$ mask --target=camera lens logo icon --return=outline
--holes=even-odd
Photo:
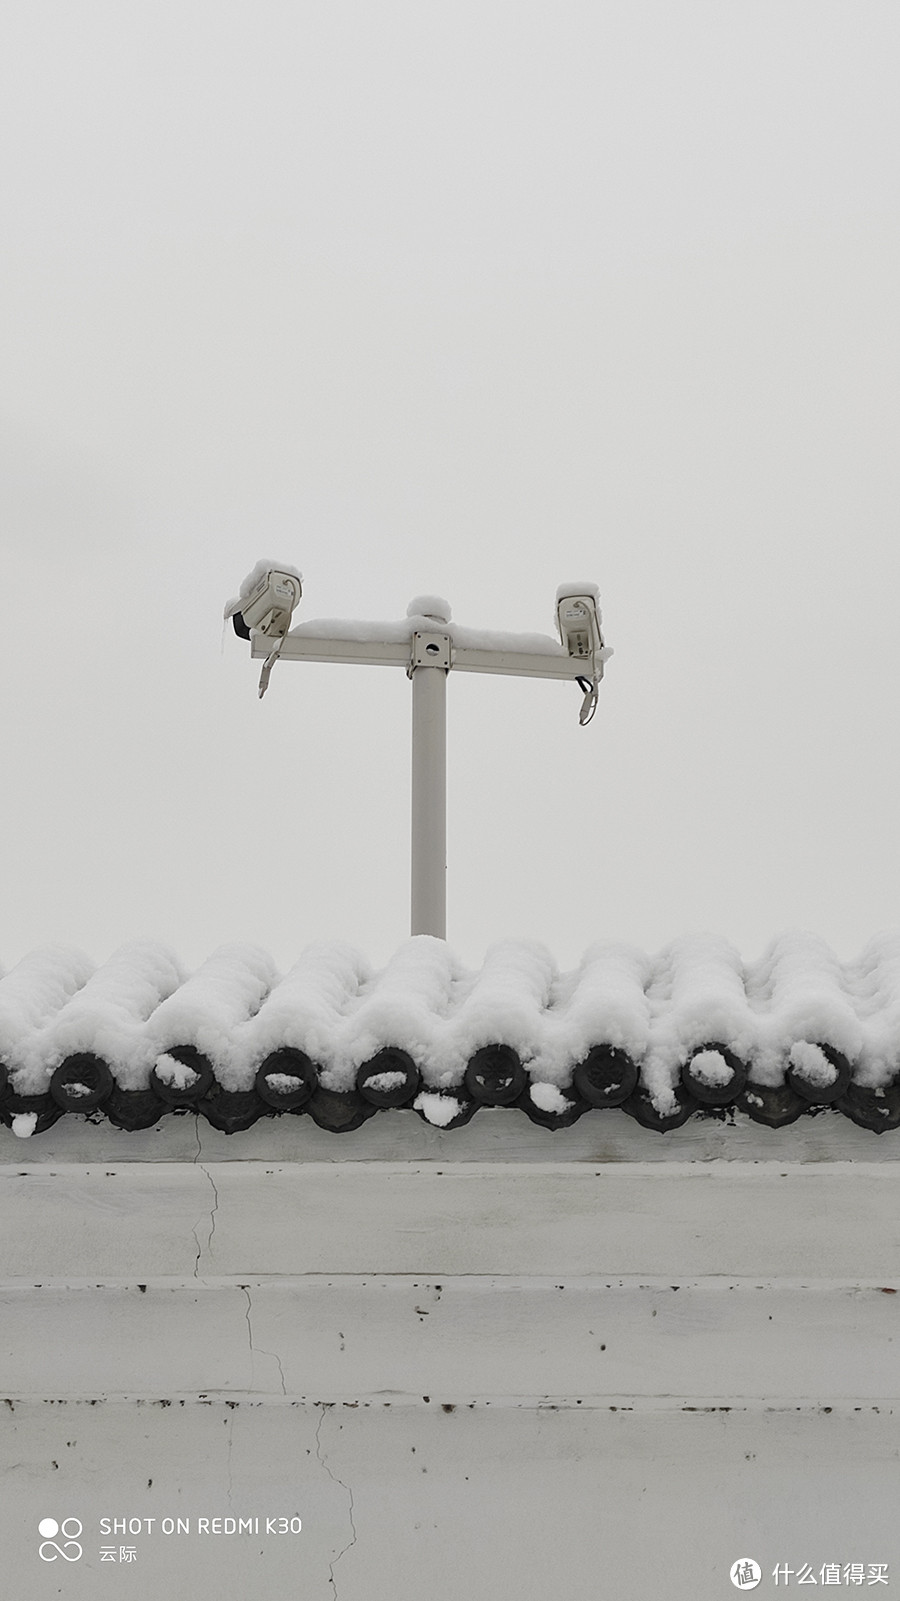
[[[762,1575],[760,1566],[752,1559],[744,1558],[735,1562],[730,1569],[730,1576],[732,1584],[737,1588],[745,1590],[754,1589],[760,1582]]]
[[[83,1529],[81,1521],[76,1518],[66,1518],[59,1524],[54,1518],[43,1518],[38,1525],[38,1531],[42,1538],[38,1554],[43,1561],[52,1562],[60,1558],[70,1562],[77,1562],[84,1552],[79,1542]],[[56,1544],[57,1535],[62,1535],[63,1544]]]

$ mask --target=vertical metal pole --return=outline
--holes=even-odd
[[[422,664],[412,670],[412,819],[411,842],[411,935],[428,934],[446,939],[446,689],[447,673],[445,668]]]

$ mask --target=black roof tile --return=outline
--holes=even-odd
[[[0,1121],[20,1135],[45,1132],[63,1115],[88,1114],[127,1130],[151,1128],[163,1115],[196,1112],[226,1134],[248,1129],[262,1116],[305,1115],[330,1132],[351,1133],[372,1117],[410,1106],[435,1127],[452,1130],[470,1121],[482,1107],[504,1107],[547,1129],[563,1130],[591,1112],[620,1110],[660,1134],[728,1108],[775,1129],[831,1106],[858,1126],[880,1133],[900,1128],[900,936],[881,936],[853,963],[842,963],[811,935],[778,940],[758,963],[746,965],[724,941],[701,935],[674,942],[655,958],[621,945],[598,945],[570,973],[560,973],[540,945],[512,940],[491,949],[479,971],[463,968],[443,942],[424,937],[407,942],[380,973],[346,946],[312,946],[285,976],[256,947],[225,947],[189,977],[165,949],[143,941],[124,948],[95,970],[83,956],[57,949],[34,953],[0,981]]]

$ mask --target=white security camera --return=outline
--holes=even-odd
[[[598,587],[591,583],[571,583],[558,586],[556,600],[557,625],[561,642],[569,657],[586,663],[584,675],[578,674],[577,681],[585,693],[579,718],[580,725],[590,723],[596,709],[599,683],[603,676],[604,664],[613,651],[603,643]]]
[[[271,568],[263,572],[256,582],[234,607],[234,612],[240,615],[247,630],[254,630],[270,638],[283,637],[290,625],[291,617],[301,598],[302,587],[299,575],[277,569]]]
[[[589,583],[571,583],[561,585],[557,591],[557,625],[561,642],[570,656],[591,661],[602,661],[603,642],[599,606],[599,591],[596,585]]]

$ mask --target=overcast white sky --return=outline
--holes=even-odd
[[[261,705],[247,647],[221,635],[221,607],[260,555],[296,563],[307,579],[301,616],[398,618],[419,591],[445,593],[462,624],[550,633],[556,584],[574,576],[599,582],[612,659],[592,726],[578,728],[579,691],[557,684],[451,676],[449,940],[471,962],[504,934],[537,936],[568,966],[597,938],[627,939],[651,949],[690,929],[723,933],[751,959],[785,927],[814,929],[847,958],[900,917],[898,374],[900,12],[894,0],[552,0],[128,0],[5,0],[0,31],[2,550],[3,962],[49,940],[77,943],[99,960],[131,936],[160,936],[194,964],[225,939],[259,941],[286,966],[311,939],[344,937],[380,962],[408,933],[409,685],[400,671],[281,664]]]

